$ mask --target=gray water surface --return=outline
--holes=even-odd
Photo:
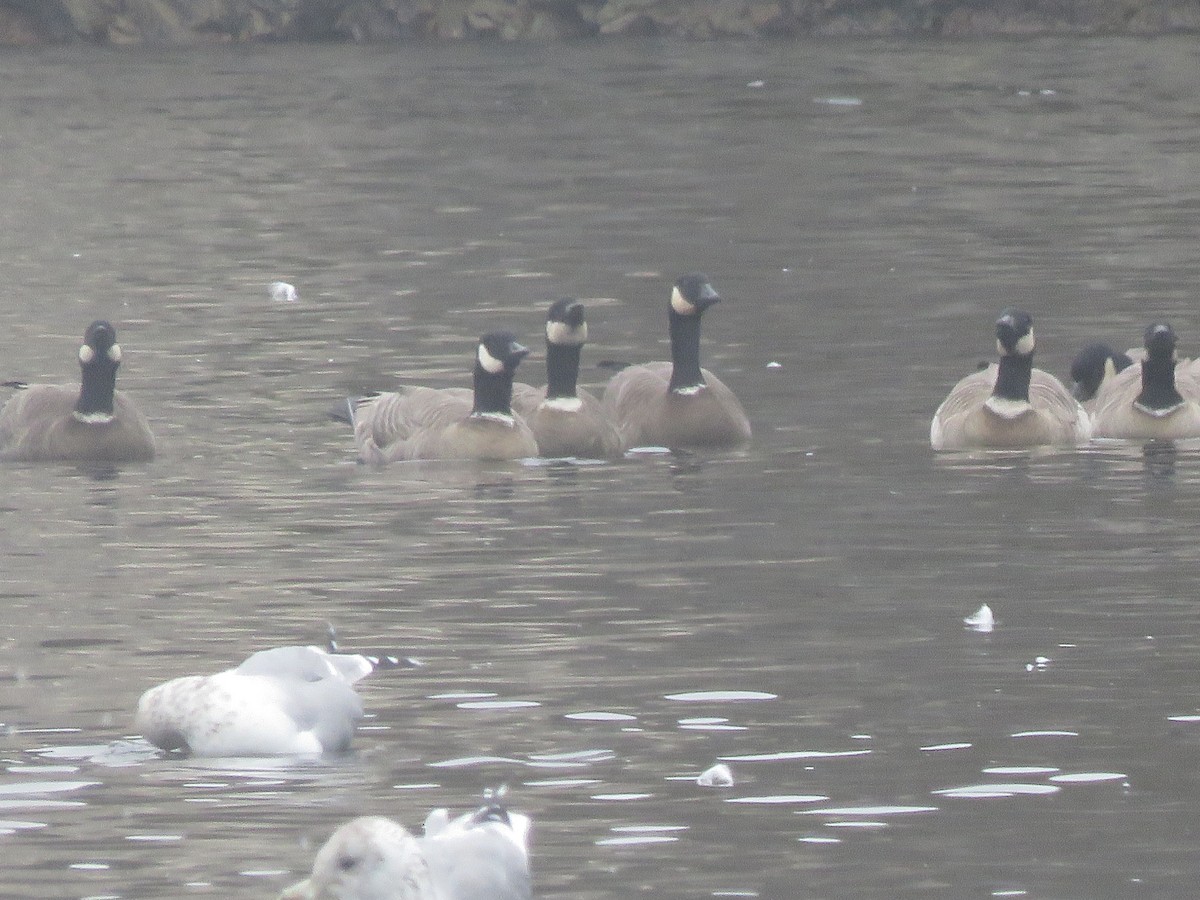
[[[74,380],[79,339],[93,317],[113,320],[126,355],[119,382],[152,418],[162,449],[154,463],[108,471],[70,466],[5,465],[0,492],[0,895],[30,898],[269,897],[298,876],[335,825],[358,812],[389,814],[415,828],[433,805],[467,806],[500,782],[533,818],[538,897],[1182,897],[1194,894],[1200,781],[1198,712],[1200,457],[1186,449],[1103,446],[1077,452],[935,457],[928,448],[928,417],[954,381],[993,354],[992,322],[1005,305],[1028,307],[1037,321],[1040,365],[1064,377],[1073,351],[1096,336],[1132,346],[1151,319],[1170,319],[1188,356],[1199,353],[1196,173],[1200,171],[1200,48],[1190,39],[932,43],[616,43],[539,46],[265,47],[162,53],[64,49],[0,54],[0,379]],[[705,317],[704,360],[741,395],[757,434],[750,450],[722,456],[641,456],[607,464],[357,466],[347,430],[324,415],[340,395],[397,384],[465,385],[475,337],[508,326],[539,348],[546,304],[564,294],[585,299],[591,331],[582,381],[603,386],[602,360],[664,359],[666,294],[675,275],[703,269],[726,298]],[[425,663],[363,682],[369,717],[350,756],[311,761],[175,759],[156,754],[130,732],[137,695],[165,678],[226,668],[263,646],[321,641],[332,622],[344,650],[399,650]],[[720,759],[734,770],[734,788],[699,788],[694,776]],[[966,630],[961,620],[986,601],[1000,620],[990,635]],[[266,285],[280,277],[298,285],[299,303],[272,303]],[[540,384],[538,353],[520,374]]]

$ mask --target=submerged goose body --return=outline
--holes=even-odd
[[[133,462],[151,460],[155,453],[155,440],[146,419],[125,394],[115,390],[116,375],[121,359],[121,351],[113,325],[101,320],[92,323],[86,331],[79,352],[81,385],[43,385],[21,386],[0,411],[0,459],[30,461],[70,460],[112,462]]]
[[[515,412],[525,420],[534,433],[542,457],[575,457],[603,459],[621,455],[621,441],[616,428],[605,414],[598,399],[588,392],[577,387],[581,350],[588,337],[583,303],[564,297],[551,305],[546,322],[546,355],[547,385],[539,389],[526,384],[514,384],[512,405]]]
[[[356,724],[363,714],[362,703],[353,686],[375,668],[372,660],[362,655],[330,653],[312,646],[291,646],[257,652],[235,668],[214,675],[179,677],[146,691],[139,700],[134,725],[148,741],[163,750],[180,750],[199,756],[309,755],[348,749]]]
[[[1098,437],[1144,440],[1180,440],[1200,437],[1200,371],[1194,363],[1179,364],[1176,357],[1177,336],[1168,324],[1159,323],[1148,326],[1145,336],[1145,358],[1117,375],[1102,387],[1096,401],[1094,434]]]
[[[934,450],[991,449],[1016,449],[1048,445],[1073,446],[1086,442],[1091,435],[1091,423],[1086,411],[1056,377],[1032,366],[1035,345],[1031,317],[1018,309],[1002,313],[996,324],[997,345],[1000,361],[960,380],[936,410],[930,426],[930,441]]]
[[[341,826],[318,851],[310,877],[283,891],[279,900],[529,900],[532,894],[528,852],[529,818],[492,803],[475,812],[450,820],[446,810],[436,810],[427,817],[424,837],[416,838],[397,822],[383,817],[360,817]]]
[[[474,390],[457,388],[441,389],[409,387],[371,397],[356,404],[353,410],[354,438],[362,461],[373,464],[423,459],[508,460],[537,456],[538,448],[533,433],[519,416],[514,415],[511,407],[513,378],[517,366],[528,352],[509,332],[493,332],[483,335],[477,347],[473,374]]]
[[[742,406],[733,392],[710,371],[701,367],[699,351],[702,313],[721,299],[705,276],[692,274],[681,277],[673,286],[668,314],[672,360],[631,366],[619,372],[609,381],[603,396],[603,410],[616,425],[624,447],[655,445],[676,448],[730,448],[747,444],[751,438],[751,426]]]

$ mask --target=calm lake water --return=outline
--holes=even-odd
[[[1188,355],[1199,354],[1200,48],[1193,39],[931,43],[661,43],[416,47],[290,46],[180,52],[8,51],[0,56],[1,379],[73,381],[77,346],[89,320],[111,318],[126,354],[119,381],[153,420],[162,451],[155,463],[112,471],[9,464],[0,471],[0,896],[32,898],[270,897],[300,874],[331,829],[357,812],[387,813],[416,828],[432,806],[466,807],[498,783],[535,819],[534,874],[539,898],[1192,897],[1200,874],[1200,699],[1197,694],[1200,455],[1182,448],[1100,447],[1078,452],[934,457],[928,446],[928,418],[951,384],[993,353],[993,320],[1009,304],[1034,313],[1041,366],[1064,376],[1074,350],[1097,337],[1132,346],[1149,320],[1171,320]],[[705,317],[704,360],[741,395],[757,434],[749,451],[724,456],[644,456],[607,464],[357,466],[347,429],[324,418],[336,398],[370,386],[466,384],[475,337],[503,325],[540,349],[545,306],[563,294],[585,298],[591,330],[582,381],[602,387],[601,361],[665,358],[665,304],[672,279],[705,270],[726,299]],[[345,649],[399,650],[425,663],[364,682],[368,718],[351,755],[317,762],[180,760],[157,755],[130,733],[137,695],[158,680],[225,668],[264,646],[321,641],[332,622]],[[699,788],[694,776],[720,759],[734,770],[734,788]],[[999,621],[990,635],[964,629],[962,619],[986,601]],[[298,285],[299,303],[271,302],[266,285],[279,278]],[[541,383],[538,352],[521,375]]]

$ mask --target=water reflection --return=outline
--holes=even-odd
[[[1142,451],[1145,468],[1146,481],[1148,489],[1167,487],[1173,483],[1176,472],[1176,463],[1179,450],[1172,442],[1152,442],[1143,446]]]

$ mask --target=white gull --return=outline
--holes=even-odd
[[[495,802],[451,820],[445,808],[432,811],[426,819],[424,837],[416,838],[400,824],[385,817],[360,817],[340,826],[317,853],[311,876],[280,893],[280,900],[529,900],[531,894],[528,846],[530,819],[521,813],[510,812]]]
[[[200,756],[306,755],[343,751],[349,747],[357,721],[363,717],[362,703],[352,685],[375,669],[375,661],[362,655],[331,653],[314,646],[289,646],[257,652],[235,668],[208,676],[193,675],[177,678],[146,691],[139,700],[134,725],[149,742],[164,750],[181,750]]]

